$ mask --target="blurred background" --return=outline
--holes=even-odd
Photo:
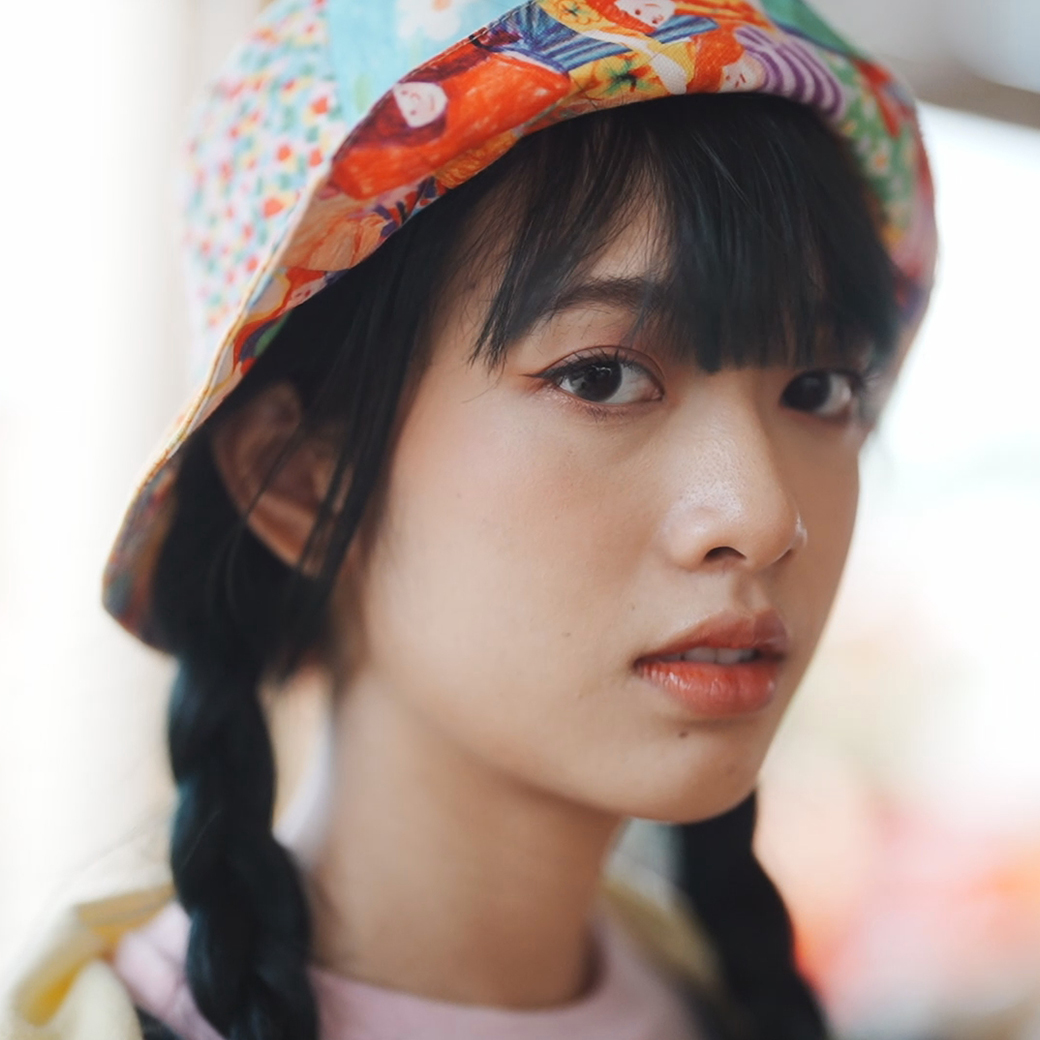
[[[793,907],[801,961],[822,992],[842,1037],[896,1040],[1040,1040],[1040,677],[1034,657],[1040,606],[1040,0],[818,0],[816,6],[842,31],[891,62],[924,100],[923,121],[937,180],[942,256],[935,302],[886,418],[865,459],[863,505],[850,563],[828,635],[764,771],[760,852]],[[97,605],[100,569],[134,478],[189,388],[189,353],[178,278],[172,164],[190,100],[262,4],[255,0],[51,0],[44,23],[39,5],[7,2],[0,93],[8,157],[0,170],[6,235],[0,263],[7,292],[0,362],[0,978],[7,974],[53,915],[73,900],[163,880],[164,834],[170,796],[161,743],[169,665],[122,634]]]

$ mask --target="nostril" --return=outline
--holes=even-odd
[[[708,551],[705,555],[705,561],[712,561],[734,557],[738,559],[743,559],[743,554],[734,548],[727,546],[718,546]]]

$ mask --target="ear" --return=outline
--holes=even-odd
[[[317,437],[305,437],[286,455],[286,450],[299,430],[303,411],[296,390],[286,382],[270,386],[218,424],[210,437],[215,464],[234,505],[245,518],[250,529],[275,555],[292,568],[298,564],[326,495],[335,463],[335,454],[329,442]]]

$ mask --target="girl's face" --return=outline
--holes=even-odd
[[[442,87],[435,83],[419,82],[406,82],[395,85],[391,90],[403,118],[409,127],[417,128],[429,125],[442,116],[446,110],[448,102],[447,97]]]
[[[857,504],[859,451],[867,431],[853,378],[781,367],[726,369],[711,375],[669,357],[648,322],[633,334],[634,316],[654,271],[649,220],[636,220],[601,255],[581,284],[512,347],[499,371],[470,360],[493,285],[474,264],[457,277],[433,322],[429,359],[401,423],[380,508],[345,572],[335,608],[341,641],[351,649],[348,680],[391,700],[477,760],[527,785],[612,813],[684,822],[724,812],[750,792],[770,740],[815,648],[843,568]]]
[[[675,3],[671,0],[617,0],[616,6],[626,13],[642,21],[653,28],[658,28],[671,18],[675,13]]]

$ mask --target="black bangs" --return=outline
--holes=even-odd
[[[711,373],[725,366],[833,363],[855,358],[858,364],[879,369],[893,353],[899,328],[894,269],[876,229],[865,186],[846,147],[808,107],[772,96],[748,94],[679,97],[617,108],[567,121],[527,137],[478,180],[477,191],[505,211],[486,227],[477,250],[501,250],[504,270],[475,353],[499,364],[510,345],[578,288],[596,259],[637,213],[651,213],[658,260],[647,274],[638,319],[665,330],[670,347]],[[510,242],[488,242],[503,226],[512,230]]]

